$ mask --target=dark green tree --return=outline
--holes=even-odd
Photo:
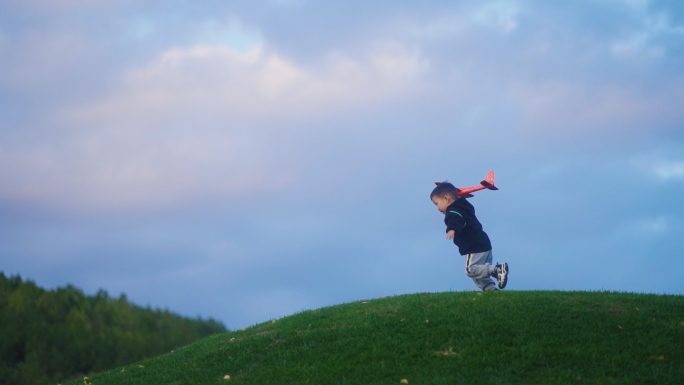
[[[115,298],[110,297],[106,291],[100,290],[93,296],[87,296],[80,290],[70,285],[54,290],[42,289],[29,280],[24,281],[18,276],[7,277],[0,271],[0,384],[14,385],[43,384],[54,383],[123,365],[149,357],[155,356],[209,335],[227,331],[223,324],[215,320],[191,319],[163,310],[139,307],[129,302],[125,295]]]

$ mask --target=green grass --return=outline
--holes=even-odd
[[[675,296],[595,292],[499,292],[458,292],[406,295],[351,303],[304,312],[237,331],[212,336],[160,356],[70,383],[74,385],[165,384],[399,384],[405,379],[410,385],[425,384],[684,384],[684,296]]]

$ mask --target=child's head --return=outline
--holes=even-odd
[[[457,199],[458,199],[458,189],[449,182],[442,182],[437,185],[433,190],[430,196],[431,199],[435,204],[440,212],[445,213],[447,207]]]
[[[435,187],[431,193],[430,198],[432,199],[436,197],[443,199],[444,197],[449,196],[452,200],[452,201],[458,198],[458,194],[459,190],[455,186],[450,183],[445,181],[440,183]]]

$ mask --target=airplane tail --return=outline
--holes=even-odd
[[[494,170],[491,170],[486,176],[485,180],[481,181],[481,185],[491,190],[498,190],[494,183]]]

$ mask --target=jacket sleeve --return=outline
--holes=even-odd
[[[446,231],[454,230],[456,233],[460,233],[462,229],[467,225],[464,218],[459,212],[451,210],[446,212],[445,217],[445,223],[447,227]]]

